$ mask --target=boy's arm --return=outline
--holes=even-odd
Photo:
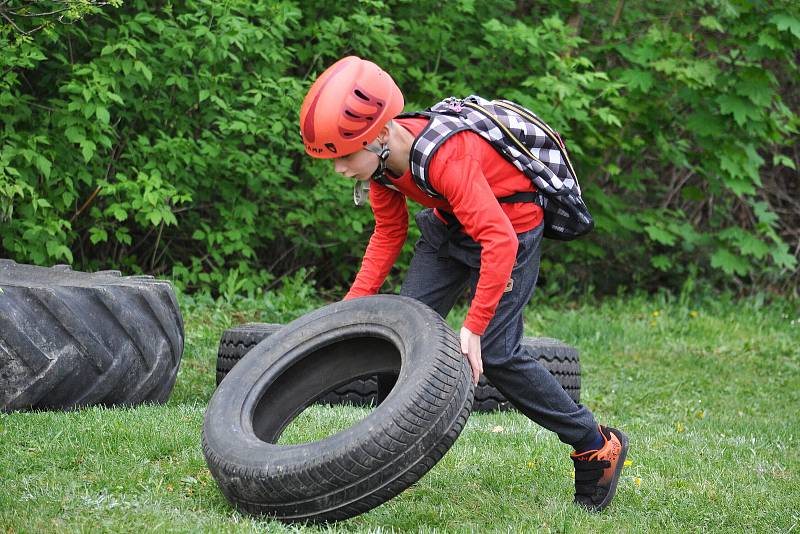
[[[375,228],[364,255],[360,269],[352,286],[344,298],[345,300],[358,297],[376,294],[381,286],[400,253],[407,236],[408,224],[408,211],[404,195],[380,184],[372,181],[369,192],[370,203],[375,219]]]
[[[457,158],[449,158],[438,170],[436,165],[431,165],[431,185],[444,196],[467,234],[481,245],[481,257],[479,277],[475,293],[464,324],[473,334],[482,335],[493,316],[497,305],[502,296],[512,272],[516,258],[518,240],[512,224],[496,199],[481,169],[479,162],[470,155]]]
[[[468,154],[440,162],[432,161],[430,177],[432,186],[446,198],[454,214],[463,226],[465,233],[481,245],[480,273],[474,296],[460,333],[461,352],[468,360],[473,372],[473,381],[476,385],[483,370],[480,339],[493,316],[510,277],[516,257],[518,240],[512,224],[500,206],[485,177],[477,160]]]

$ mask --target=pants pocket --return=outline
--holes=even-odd
[[[415,215],[415,220],[420,231],[425,240],[435,248],[438,248],[447,239],[448,235],[446,225],[436,216],[432,208],[427,208],[422,210]]]

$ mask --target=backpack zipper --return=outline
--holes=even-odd
[[[509,101],[494,101],[495,104],[515,112],[537,125],[555,141],[570,170],[574,179],[577,181],[577,176],[569,158],[564,144],[559,135],[546,124],[542,121],[529,113],[525,109],[518,105]]]
[[[494,100],[494,104],[505,108],[515,112],[523,116],[544,130],[560,147],[565,148],[559,136],[545,123],[536,117],[529,113],[523,108],[510,101],[498,100]]]
[[[491,119],[497,126],[503,130],[507,137],[513,141],[524,153],[541,164],[547,171],[554,175],[553,171],[547,165],[534,155],[530,151],[524,144],[499,121],[499,119],[490,112],[478,104],[471,102],[464,101],[463,106],[470,107],[482,113]]]

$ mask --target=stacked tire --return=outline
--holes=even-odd
[[[576,403],[580,403],[581,376],[579,355],[576,349],[556,339],[548,338],[524,337],[522,342],[532,354],[559,382],[565,390]],[[248,323],[226,330],[221,337],[217,359],[216,378],[217,386],[237,362],[262,341],[280,330],[283,325],[267,323]],[[319,402],[329,404],[350,404],[358,406],[368,406],[377,404],[378,390],[378,381],[376,376],[369,376],[354,380],[326,394]],[[507,399],[482,375],[475,389],[473,411],[482,412],[511,409],[511,405]]]
[[[171,283],[148,276],[123,276],[117,271],[90,273],[74,271],[68,266],[40,267],[0,259],[0,411],[39,409],[71,409],[92,405],[133,405],[147,402],[158,403],[165,402],[173,389],[183,351],[184,335],[182,316]]]

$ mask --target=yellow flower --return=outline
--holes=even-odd
[[[695,310],[691,310],[689,314],[691,318],[697,318],[699,315],[699,313]]]
[[[624,465],[624,467],[627,467],[633,464],[633,461],[631,460],[625,460]]]
[[[635,485],[638,487],[640,487],[641,483],[641,478],[639,477],[635,477],[634,480]]]
[[[660,310],[656,310],[652,312],[652,316],[655,318],[659,317],[661,313]]]
[[[527,467],[530,468],[534,468],[535,466],[535,462],[531,461],[528,461],[527,463]]]
[[[573,478],[574,480],[575,476],[575,472],[574,469],[571,473],[571,478]]]
[[[685,429],[683,424],[679,422],[676,425],[676,431],[680,433],[684,432]]]

